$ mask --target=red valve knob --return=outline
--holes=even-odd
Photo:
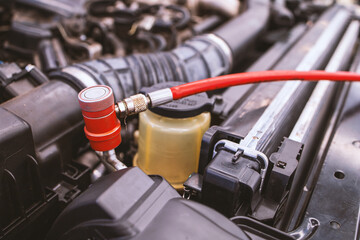
[[[116,116],[115,110],[113,93],[110,87],[102,85],[98,85],[84,89],[79,93],[78,98],[84,119],[85,123],[84,131],[86,136],[89,140],[92,148],[97,151],[107,151],[116,148],[121,142],[121,137],[120,133],[121,127],[120,122]]]

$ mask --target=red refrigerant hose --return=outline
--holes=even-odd
[[[111,88],[107,86],[93,86],[82,90],[79,94],[79,101],[85,120],[85,129],[86,135],[89,139],[92,147],[98,151],[107,151],[115,148],[121,143],[120,128],[120,123],[116,117],[115,110],[119,116],[124,117],[144,111],[150,107],[153,107],[195,94],[208,91],[229,87],[237,85],[274,81],[295,80],[317,81],[320,80],[343,81],[360,81],[360,74],[349,72],[304,71],[263,71],[257,72],[239,73],[211,78],[184,84],[169,88],[158,90],[150,93],[146,96],[142,94],[138,94],[125,99],[117,103],[115,109],[113,94]]]
[[[315,71],[295,71],[281,70],[279,71],[265,71],[253,72],[239,73],[215,77],[197,81],[180,85],[170,88],[173,96],[173,100],[175,100],[199,93],[233,86],[253,83],[257,83],[275,81],[301,80],[306,81],[330,80],[333,81],[360,81],[360,74],[357,73],[341,71],[337,72]]]

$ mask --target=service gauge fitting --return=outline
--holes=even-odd
[[[120,136],[121,126],[120,122],[116,116],[115,109],[113,92],[110,87],[103,85],[96,85],[84,89],[78,94],[78,98],[85,123],[84,131],[87,138],[89,139],[91,147],[96,151],[108,151],[117,147],[121,142],[121,134]]]

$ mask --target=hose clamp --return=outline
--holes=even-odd
[[[210,33],[210,34],[203,35],[206,37],[216,44],[222,51],[223,53],[226,57],[228,61],[229,65],[228,69],[227,69],[226,73],[229,73],[231,70],[233,66],[233,55],[231,50],[227,43],[221,38],[218,36],[214,34]]]

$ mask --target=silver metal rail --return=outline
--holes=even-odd
[[[303,91],[309,92],[309,83],[305,83],[301,81],[290,81],[285,84],[257,122],[244,139],[240,143],[242,146],[262,151],[270,141],[275,131],[281,126],[280,124],[287,116],[292,114],[293,105],[295,107],[298,101],[294,100],[301,100],[302,94]],[[342,27],[344,23],[348,18],[348,11],[341,8],[330,23],[326,30],[322,33],[317,41],[296,69],[296,70],[303,71],[311,70],[316,63],[320,59],[330,43],[333,41],[333,37],[339,35],[343,31]]]

